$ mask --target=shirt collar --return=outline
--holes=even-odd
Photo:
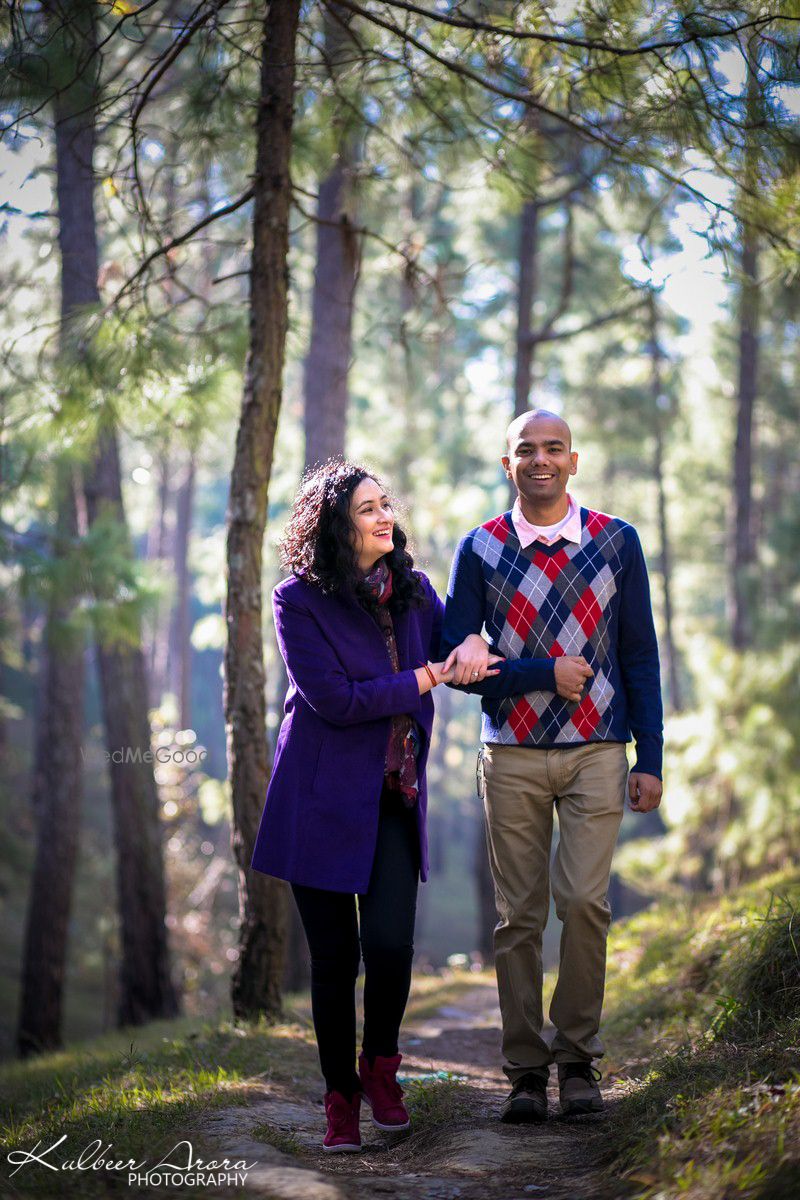
[[[582,534],[580,507],[569,493],[567,497],[569,507],[566,521],[552,538],[541,534],[540,527],[531,524],[524,516],[521,509],[519,498],[515,499],[511,515],[513,525],[523,549],[538,540],[547,545],[551,544],[561,538],[580,545]]]

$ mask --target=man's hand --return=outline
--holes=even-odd
[[[555,673],[556,691],[562,698],[573,701],[580,701],[582,697],[584,684],[594,673],[583,656],[558,656],[555,661]]]
[[[651,775],[637,772],[629,774],[628,783],[628,789],[631,810],[644,813],[651,811],[659,806],[662,796],[662,781]]]
[[[471,634],[466,637],[463,642],[450,653],[444,663],[445,671],[453,670],[451,681],[459,686],[481,681],[488,675],[496,675],[498,671],[490,669],[490,657],[489,648],[485,640],[479,634]],[[496,661],[503,661],[496,656],[491,656]]]

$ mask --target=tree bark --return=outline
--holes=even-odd
[[[232,804],[232,845],[239,870],[240,952],[232,983],[233,1010],[238,1017],[280,1014],[286,931],[287,889],[282,883],[249,868],[269,774],[268,761],[262,626],[262,551],[276,427],[280,408],[288,308],[288,231],[291,194],[290,168],[295,72],[295,44],[300,0],[271,3],[264,19],[254,188],[253,245],[250,279],[250,327],[242,406],[231,479],[228,516],[225,677],[224,701]]]
[[[662,369],[663,352],[659,340],[660,331],[657,300],[651,289],[648,294],[649,330],[649,345],[651,368],[651,393],[653,409],[654,444],[653,466],[656,485],[660,551],[659,567],[661,579],[664,616],[664,633],[663,642],[670,702],[674,712],[681,712],[683,705],[678,654],[674,637],[672,573],[672,552],[668,518],[664,469],[664,428],[665,396],[663,388]]]
[[[179,1007],[170,974],[165,920],[166,901],[158,801],[152,765],[141,757],[150,751],[147,691],[140,630],[136,627],[128,642],[112,645],[100,635],[96,644],[106,742],[111,759],[111,794],[117,857],[117,885],[123,957],[120,970],[119,1025],[136,1024],[158,1017],[174,1016]],[[84,67],[76,71],[76,86],[58,95],[56,120],[57,192],[61,247],[64,313],[72,315],[79,307],[98,305],[98,243],[94,204],[95,109],[98,101],[97,78]],[[113,417],[104,417],[101,422],[92,455],[86,468],[83,489],[89,526],[100,520],[119,526],[121,546],[130,558],[134,557],[122,502],[119,459]],[[96,20],[92,5],[82,4],[70,11],[70,32],[76,62],[96,62]],[[53,5],[54,21],[64,20],[61,6]]]
[[[413,467],[418,437],[416,396],[418,392],[417,348],[414,343],[413,319],[418,300],[415,262],[420,250],[422,239],[419,229],[421,210],[420,188],[416,180],[412,179],[407,188],[401,214],[407,258],[403,261],[400,285],[400,310],[399,344],[402,354],[402,370],[398,408],[404,435],[395,463],[395,476],[398,493],[408,505],[413,504],[415,480]]]
[[[169,688],[177,698],[179,726],[183,729],[191,728],[191,614],[190,610],[192,578],[188,567],[188,555],[194,499],[195,471],[195,455],[192,449],[186,451],[183,474],[175,496],[175,530],[173,563],[176,581],[176,590],[170,623],[169,650]]]
[[[45,652],[39,676],[31,804],[37,825],[35,858],[26,918],[16,1045],[23,1056],[62,1045],[63,993],[79,833],[82,786],[81,756],[84,695],[84,639],[69,625],[77,600],[77,589],[64,568],[78,536],[78,515],[72,471],[66,461],[56,465],[53,501],[57,516],[51,586],[44,640]],[[69,89],[58,96],[55,103],[57,182],[61,275],[59,355],[65,363],[70,353],[69,320],[81,304],[92,301],[96,287],[96,263],[79,251],[85,213],[81,212],[75,164],[91,164],[94,145],[94,126],[70,115],[81,103]],[[94,46],[95,17],[91,8],[75,11],[77,37]],[[62,23],[58,12],[45,5],[49,37],[58,37]],[[56,575],[61,574],[67,582],[59,586]]]
[[[359,264],[359,240],[354,230],[355,216],[354,170],[356,163],[356,143],[351,121],[341,114],[335,122],[336,145],[332,168],[319,185],[317,215],[316,252],[310,344],[304,371],[304,419],[306,443],[305,463],[308,468],[333,456],[344,456],[348,395],[348,377],[352,352],[352,331],[354,300]],[[342,11],[335,19],[327,7],[324,11],[325,54],[334,81],[340,76],[343,56],[351,46],[346,30],[353,15]]]
[[[16,1046],[22,1056],[62,1046],[63,1000],[69,929],[79,837],[82,784],[81,754],[84,693],[84,636],[68,625],[75,606],[74,591],[60,596],[53,582],[45,632],[45,652],[41,670],[39,717],[35,740],[32,805],[37,824],[35,857],[26,920]],[[77,535],[77,514],[73,482],[68,467],[60,465],[55,492],[58,515],[54,561],[62,565],[73,550]]]
[[[734,522],[731,540],[729,593],[731,642],[736,649],[744,649],[753,643],[753,567],[755,556],[753,529],[752,467],[753,457],[753,417],[757,391],[759,333],[758,241],[755,229],[745,216],[741,222],[741,244],[739,305],[738,372],[735,445],[733,466]],[[748,125],[753,126],[757,121],[759,101],[758,79],[751,51],[748,57],[748,88],[747,111]],[[744,174],[750,191],[757,191],[757,146],[751,133],[745,149]]]
[[[122,946],[118,1025],[139,1024],[160,1017],[172,1017],[179,1011],[178,997],[171,978],[166,923],[166,894],[159,804],[152,764],[143,757],[150,749],[146,672],[138,624],[130,641],[111,642],[102,633],[97,637],[96,650],[107,751],[110,757],[111,796],[117,857],[117,886]],[[93,459],[88,468],[84,484],[89,524],[109,520],[121,528],[127,554],[133,558],[122,499],[119,457],[115,427],[110,420],[99,431]]]
[[[759,296],[758,289],[758,252],[756,236],[751,226],[744,222],[741,261],[739,352],[735,447],[733,469],[734,521],[730,586],[731,608],[731,638],[733,646],[738,649],[747,648],[753,641],[751,570],[754,559],[754,545],[752,531],[752,487],[753,419],[757,385]]]
[[[158,505],[156,518],[148,533],[146,552],[146,559],[161,561],[169,556],[173,532],[170,526],[170,510],[172,497],[171,484],[171,472],[172,464],[170,443],[165,439],[158,454]],[[169,657],[168,620],[168,607],[160,598],[150,617],[152,622],[147,650],[148,676],[151,706],[160,705],[164,691],[167,686],[167,665]]]
[[[514,393],[514,415],[518,416],[529,409],[534,363],[533,308],[538,290],[538,260],[539,204],[534,198],[524,202],[520,218],[517,296],[517,324]]]

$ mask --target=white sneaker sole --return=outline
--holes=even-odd
[[[360,1152],[362,1148],[361,1144],[338,1144],[340,1145],[327,1146],[323,1144],[322,1148],[324,1152],[328,1153],[347,1152]]]
[[[401,1125],[397,1124],[391,1125],[381,1124],[373,1115],[372,1120],[372,1125],[379,1130],[385,1132],[398,1132],[408,1130],[411,1126],[411,1122],[410,1120]]]

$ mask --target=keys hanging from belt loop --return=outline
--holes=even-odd
[[[476,766],[476,785],[477,795],[480,800],[484,800],[485,794],[484,751],[483,744],[478,751]]]

